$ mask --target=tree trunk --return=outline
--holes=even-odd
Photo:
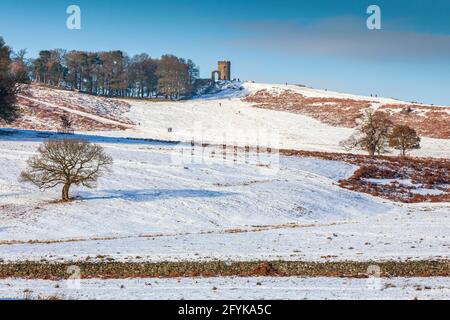
[[[70,186],[72,186],[68,183],[66,183],[63,188],[62,193],[62,200],[65,201],[69,201],[70,199],[69,194]]]

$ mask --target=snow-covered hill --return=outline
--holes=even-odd
[[[171,102],[154,102],[148,101],[107,99],[69,91],[59,90],[34,85],[29,88],[28,94],[22,95],[19,101],[24,113],[21,119],[8,127],[37,130],[58,130],[61,125],[60,116],[66,113],[73,121],[73,128],[80,133],[87,131],[101,135],[190,142],[236,145],[260,145],[300,150],[345,152],[339,143],[350,136],[353,132],[358,120],[367,109],[380,109],[391,114],[391,118],[398,123],[407,124],[416,129],[422,137],[422,149],[413,151],[413,155],[428,157],[450,157],[450,107],[443,107],[414,104],[389,98],[359,96],[309,88],[295,85],[287,85],[229,82],[222,82],[210,93],[187,101]]]
[[[137,126],[123,131],[106,133],[112,136],[129,136],[141,138],[155,138],[164,140],[206,143],[237,145],[268,145],[288,149],[320,151],[346,152],[340,145],[341,141],[347,138],[354,132],[354,128],[330,124],[338,117],[349,118],[345,114],[345,103],[371,101],[368,108],[378,108],[388,105],[409,105],[408,103],[391,99],[364,97],[318,90],[295,86],[243,83],[210,95],[191,100],[178,102],[155,102],[133,101],[130,111],[126,114]],[[314,98],[347,99],[341,107],[339,99],[337,105],[333,105],[333,112],[326,110],[312,113],[284,111],[277,108],[282,100],[282,95],[287,92],[293,92],[297,95]],[[413,151],[413,155],[428,157],[450,157],[450,139],[438,139],[422,136],[422,150]],[[274,108],[262,108],[247,98],[265,90],[270,95]],[[450,121],[450,109],[446,107],[420,106],[431,109],[425,114],[434,117],[448,115]],[[418,115],[427,126],[437,125],[437,121]],[[442,125],[450,132],[450,122]],[[358,111],[360,116],[367,108],[363,107]],[[292,101],[287,101],[285,105],[292,104]],[[432,111],[438,108],[443,112]]]
[[[190,153],[190,143],[241,146],[267,146],[289,149],[343,152],[338,144],[355,130],[350,126],[331,125],[311,111],[311,104],[336,108],[343,104],[353,111],[369,102],[369,108],[381,108],[386,104],[409,105],[405,103],[388,99],[347,95],[295,86],[235,83],[213,93],[191,100],[178,102],[120,101],[92,97],[71,92],[60,93],[48,88],[35,89],[33,96],[22,97],[20,101],[27,105],[29,124],[41,123],[42,127],[0,135],[0,165],[3,169],[0,178],[0,258],[6,260],[76,260],[106,256],[118,260],[182,260],[215,259],[254,260],[267,259],[324,260],[448,259],[448,227],[450,211],[447,203],[402,204],[341,188],[337,180],[348,178],[359,167],[345,162],[308,157],[293,157],[281,156],[268,164],[253,152],[235,153],[223,160],[220,149],[208,154]],[[61,190],[42,192],[18,181],[19,174],[42,141],[55,137],[52,133],[35,130],[49,125],[46,115],[63,111],[80,120],[77,137],[101,144],[114,159],[114,172],[102,178],[97,190],[73,189],[76,200],[68,204],[54,204]],[[450,158],[450,140],[423,137],[423,147],[416,155]],[[296,101],[287,100],[286,110],[281,110],[277,97],[285,99],[287,95]],[[437,108],[447,115],[446,107],[420,106],[433,112]],[[187,147],[189,157],[180,156],[179,146]],[[150,141],[150,139],[189,142],[184,144]],[[270,105],[255,101],[265,94]]]
[[[41,192],[32,186],[18,182],[18,177],[26,162],[46,136],[42,133],[22,132],[8,136],[0,136],[0,165],[3,169],[0,178],[0,257],[4,260],[83,260],[89,258],[106,257],[117,260],[148,260],[152,261],[214,259],[253,260],[267,259],[306,260],[367,260],[448,258],[448,224],[450,212],[448,204],[401,204],[342,189],[336,184],[337,180],[350,176],[357,167],[338,161],[327,161],[314,158],[280,157],[278,171],[259,166],[255,154],[246,159],[231,159],[208,162],[200,155],[195,155],[191,162],[183,162],[175,157],[178,145],[85,135],[81,137],[101,144],[115,160],[113,172],[102,178],[96,190],[74,189],[72,195],[80,198],[68,204],[53,203],[60,195],[60,190]]]

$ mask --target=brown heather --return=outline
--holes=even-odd
[[[321,122],[332,126],[352,128],[357,126],[357,122],[363,115],[367,108],[371,106],[373,102],[364,100],[341,99],[331,98],[308,98],[291,90],[287,90],[277,95],[266,90],[261,90],[257,92],[243,99],[243,100],[252,104],[256,107],[266,109],[289,112],[309,116]],[[429,106],[413,104],[409,105],[399,104],[389,104],[381,107],[377,110],[389,113],[389,119],[396,125],[406,125],[416,130],[419,135],[433,138],[446,139],[450,139],[450,107]]]

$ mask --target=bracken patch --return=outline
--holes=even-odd
[[[364,110],[371,106],[371,101],[346,99],[326,98],[308,98],[291,90],[287,90],[277,94],[273,94],[266,90],[262,90],[244,98],[244,101],[254,104],[255,107],[266,109],[295,113],[309,116],[322,122],[334,126],[339,126],[352,128],[356,126],[358,118],[362,117]]]
[[[309,98],[302,95],[291,90],[285,90],[281,92],[271,92],[267,90],[261,90],[244,98],[245,102],[251,103],[254,107],[272,110],[283,111],[309,116],[321,122],[332,126],[352,128],[358,126],[358,121],[363,115],[366,110],[373,105],[378,106],[376,101],[329,98]],[[396,125],[406,125],[414,129],[419,135],[433,138],[444,139],[450,139],[450,107],[445,107],[411,104],[387,104],[376,109],[389,114],[389,119]]]
[[[370,194],[374,196],[405,203],[438,202],[450,202],[450,160],[446,159],[432,158],[394,157],[381,156],[374,158],[363,155],[333,153],[287,150],[280,150],[280,154],[288,156],[313,157],[327,160],[340,161],[356,165],[360,167],[351,177],[339,181],[339,186],[349,190]],[[375,183],[369,179],[385,179],[394,180],[388,184]],[[437,194],[419,194],[420,189],[424,189],[437,191]],[[408,185],[400,182],[405,180],[409,181]]]
[[[408,126],[414,129],[419,135],[433,138],[446,139],[450,139],[450,107],[438,107],[414,105],[384,105],[378,110],[388,113],[390,118],[395,124]]]

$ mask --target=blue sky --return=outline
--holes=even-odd
[[[315,87],[362,94],[376,94],[408,100],[450,105],[450,20],[450,0],[390,0],[386,1],[344,0],[319,0],[313,1],[291,0],[229,0],[225,1],[207,0],[39,0],[0,0],[0,34],[13,49],[27,48],[30,56],[35,56],[39,50],[53,48],[89,50],[106,50],[121,49],[131,55],[146,52],[155,57],[168,53],[192,59],[200,65],[202,76],[208,77],[218,59],[232,60],[232,75],[239,79],[275,83],[300,83]],[[382,11],[382,31],[369,31],[366,27],[366,8],[372,4],[379,5]],[[69,30],[65,27],[67,7],[72,4],[79,5],[82,11],[82,30]]]

